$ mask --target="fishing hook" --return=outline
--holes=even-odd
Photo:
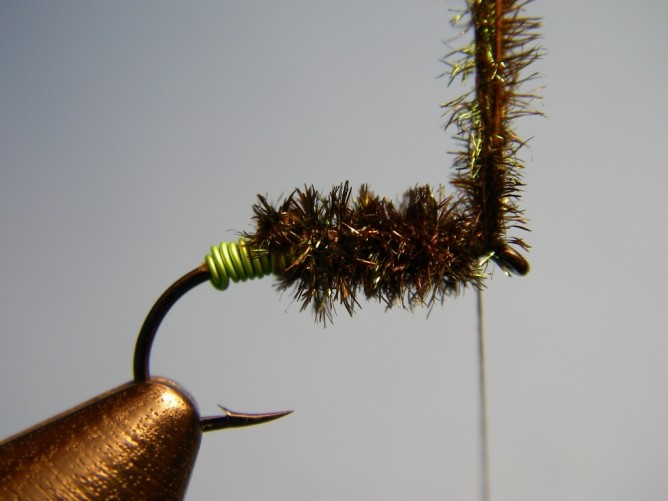
[[[201,265],[174,282],[159,298],[149,312],[141,329],[136,342],[134,357],[134,383],[141,383],[150,379],[149,363],[151,348],[161,322],[171,308],[182,296],[195,287],[211,279],[209,268],[205,265]],[[285,416],[293,411],[284,411],[254,414],[236,412],[219,405],[225,414],[218,416],[202,417],[200,423],[203,431],[210,431],[233,427],[241,427],[264,423]]]

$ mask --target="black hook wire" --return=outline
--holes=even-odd
[[[133,367],[135,384],[150,380],[149,364],[151,348],[158,329],[163,319],[174,304],[190,290],[210,279],[210,273],[207,265],[201,265],[180,278],[169,287],[158,299],[149,312],[139,333],[135,348]],[[220,406],[224,413],[223,415],[204,417],[199,420],[202,431],[210,431],[224,428],[250,426],[274,420],[291,413],[293,411],[282,411],[269,413],[253,414],[235,412]]]
[[[208,267],[202,265],[177,280],[160,296],[149,312],[140,331],[136,344],[134,356],[134,381],[139,383],[150,379],[149,366],[150,353],[156,333],[163,319],[174,304],[189,291],[209,279]]]

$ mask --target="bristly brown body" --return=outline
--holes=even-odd
[[[454,196],[436,198],[429,186],[418,186],[408,191],[399,207],[386,199],[377,197],[364,185],[354,198],[347,181],[324,196],[311,187],[296,190],[276,208],[261,196],[254,208],[256,232],[245,234],[250,246],[258,251],[287,256],[290,264],[279,276],[280,288],[296,287],[295,298],[303,301],[302,309],[312,304],[318,320],[330,318],[333,304],[339,301],[351,314],[358,303],[356,294],[361,290],[367,298],[375,298],[391,306],[398,303],[410,307],[420,304],[429,305],[468,284],[482,286],[481,260],[492,258],[505,270],[525,275],[529,269],[528,262],[508,244],[529,248],[520,238],[506,236],[510,227],[526,229],[523,214],[518,205],[522,185],[521,174],[522,164],[516,153],[525,144],[511,129],[511,120],[524,115],[538,113],[529,106],[535,95],[520,92],[520,86],[536,76],[521,74],[526,66],[541,56],[536,44],[539,19],[520,15],[528,1],[506,0],[469,0],[467,22],[475,37],[471,44],[446,56],[450,81],[475,75],[475,89],[445,105],[447,121],[445,128],[456,126],[455,138],[464,145],[455,155]]]
[[[281,288],[296,286],[295,297],[303,301],[303,308],[312,304],[319,319],[328,319],[332,302],[339,301],[351,314],[357,304],[357,291],[361,289],[367,298],[376,298],[389,306],[398,303],[408,306],[429,303],[457,290],[463,284],[480,281],[479,261],[480,249],[472,249],[475,227],[465,215],[463,205],[451,198],[436,199],[428,186],[419,186],[407,191],[400,207],[371,193],[366,186],[362,186],[357,197],[352,199],[350,186],[346,183],[332,189],[328,196],[321,195],[312,187],[296,190],[277,209],[260,196],[260,203],[253,207],[257,226],[255,233],[246,235],[251,247],[289,256],[290,263],[279,278]]]

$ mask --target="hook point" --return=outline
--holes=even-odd
[[[256,414],[236,412],[219,405],[224,414],[219,416],[211,416],[200,418],[200,425],[203,432],[228,428],[232,428],[250,426],[264,423],[278,419],[292,413],[292,410],[266,413],[260,413]]]

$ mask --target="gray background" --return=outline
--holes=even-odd
[[[1,438],[129,380],[135,335],[154,300],[171,282],[200,263],[209,246],[251,227],[251,206],[258,192],[274,200],[307,182],[323,190],[345,180],[370,183],[377,193],[394,199],[415,183],[447,183],[454,142],[442,130],[439,103],[460,94],[435,77],[445,69],[438,61],[458,34],[447,22],[463,1],[350,1],[48,2],[3,0],[0,4],[0,395],[2,403]],[[531,275],[509,279],[496,270],[485,292],[493,497],[499,500],[657,500],[667,493],[668,379],[665,292],[665,158],[666,2],[570,1],[532,3],[530,13],[543,16],[547,57],[533,69],[542,71],[547,119],[529,119],[517,124],[523,137],[534,137],[525,151],[527,191],[522,203],[531,221]],[[428,312],[385,311],[379,304],[366,304],[352,320],[340,309],[333,326],[323,329],[286,294],[279,296],[269,278],[218,292],[205,284],[186,296],[167,317],[158,337],[152,359],[153,372],[179,381],[194,394],[204,415],[217,413],[217,402],[241,411],[297,410],[292,416],[266,426],[205,435],[188,499],[475,499],[479,492],[475,311],[473,290]]]

